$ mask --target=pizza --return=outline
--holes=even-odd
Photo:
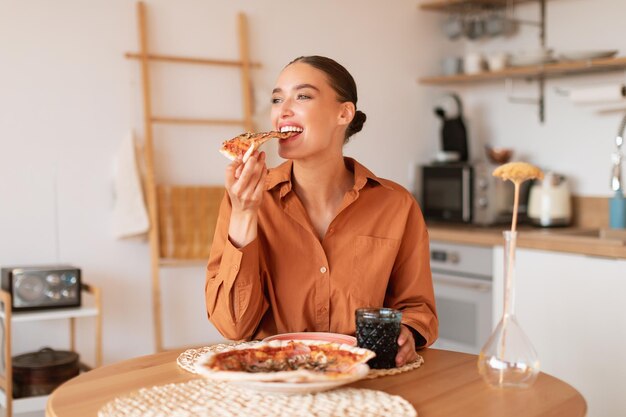
[[[200,374],[213,379],[236,381],[311,382],[347,379],[353,379],[357,376],[365,376],[370,369],[365,363],[376,355],[369,350],[343,344],[320,341],[300,340],[261,342],[253,346],[238,346],[219,352],[211,352],[198,359],[195,370]]]
[[[219,151],[228,158],[232,160],[242,157],[243,162],[245,163],[255,150],[256,150],[264,143],[270,139],[275,138],[282,139],[286,139],[299,132],[291,131],[282,132],[273,131],[269,132],[253,133],[249,132],[241,134],[234,138],[224,142]]]

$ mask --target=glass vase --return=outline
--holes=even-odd
[[[488,385],[499,388],[511,387],[522,388],[532,385],[539,374],[539,361],[535,350],[517,321],[514,312],[515,290],[515,257],[517,232],[503,231],[505,243],[504,250],[504,304],[503,315],[495,329],[480,352],[478,362],[479,373]]]

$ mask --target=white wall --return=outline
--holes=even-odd
[[[30,1],[4,0],[0,1],[0,167],[0,265],[70,262],[82,268],[85,280],[104,289],[104,359],[106,363],[153,352],[148,245],[143,241],[115,241],[111,232],[113,158],[124,135],[131,129],[143,138],[139,65],[123,58],[124,52],[138,50],[135,2],[128,0],[34,0]],[[264,65],[254,72],[258,127],[269,128],[269,97],[276,76],[283,66],[298,55],[323,54],[341,61],[353,74],[359,86],[359,106],[369,117],[364,129],[345,150],[376,172],[410,187],[409,165],[427,161],[436,148],[437,125],[430,106],[437,92],[416,84],[417,75],[436,71],[438,59],[450,46],[441,47],[437,31],[438,15],[420,13],[414,0],[395,0],[391,3],[372,0],[297,2],[290,0],[242,1],[157,0],[148,2],[149,41],[151,50],[158,53],[237,59],[236,12],[242,10],[248,15],[252,59]],[[154,64],[152,75],[155,114],[189,117],[239,117],[241,91],[236,70]],[[226,160],[216,152],[222,140],[240,132],[238,128],[170,127],[155,128],[159,181],[171,183],[221,183]],[[221,338],[206,319],[203,298],[203,267],[167,271],[163,280],[166,346],[208,343]],[[45,344],[65,349],[66,327],[63,322],[14,326],[16,353],[33,350]],[[92,356],[91,323],[86,319],[79,327],[80,344],[88,361]]]

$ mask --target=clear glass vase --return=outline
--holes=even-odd
[[[509,387],[523,388],[533,384],[539,373],[539,361],[535,350],[518,323],[514,314],[515,278],[515,257],[517,232],[503,231],[505,241],[504,252],[504,306],[502,318],[480,352],[478,362],[478,369],[481,376],[489,385],[500,388]]]

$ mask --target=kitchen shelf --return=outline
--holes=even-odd
[[[419,4],[419,8],[424,10],[433,11],[448,12],[461,9],[462,10],[470,8],[474,9],[477,8],[503,8],[507,6],[507,0],[430,0],[428,1],[424,1]],[[512,3],[517,4],[533,2],[537,0],[513,0]]]
[[[59,309],[57,310],[17,312],[11,314],[11,318],[12,322],[26,322],[30,321],[53,320],[69,318],[90,317],[96,316],[98,312],[97,308],[81,306],[82,307],[75,308]],[[4,311],[0,310],[0,319],[4,319],[5,315]]]
[[[590,73],[596,73],[610,71],[626,70],[626,57],[616,57],[590,60],[572,61],[566,61],[535,66],[517,67],[507,68],[501,71],[487,72],[483,72],[475,74],[463,74],[447,76],[433,76],[420,78],[419,83],[427,85],[441,85],[471,82],[478,82],[508,79],[529,79],[548,78]]]
[[[75,308],[69,308],[50,310],[41,310],[17,312],[12,312],[11,293],[0,289],[0,320],[4,327],[2,346],[4,350],[4,358],[5,368],[4,373],[0,375],[0,408],[5,409],[5,416],[10,417],[14,414],[44,410],[48,397],[47,395],[13,399],[13,386],[11,332],[12,323],[19,322],[50,320],[69,319],[70,331],[70,350],[75,352],[75,318],[96,317],[95,332],[95,366],[100,367],[102,360],[101,303],[100,289],[83,282],[81,291],[90,294],[94,300],[94,307],[83,306]]]
[[[14,399],[12,401],[12,414],[14,415],[22,413],[28,413],[40,411],[45,409],[46,402],[49,396],[47,394],[42,396],[37,396],[24,398]],[[6,409],[6,396],[4,391],[0,389],[0,407]]]

